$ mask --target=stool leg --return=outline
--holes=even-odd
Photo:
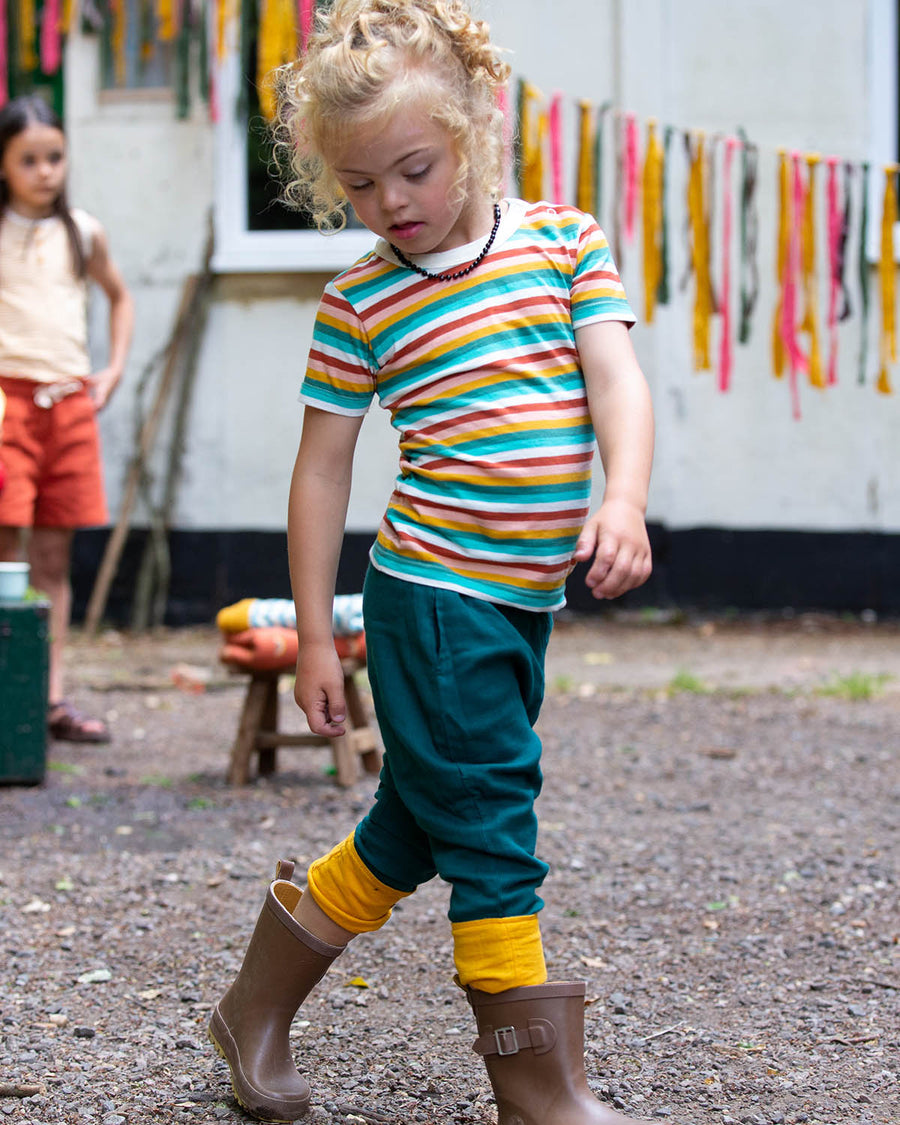
[[[244,785],[249,781],[251,755],[256,747],[256,735],[259,730],[266,704],[268,682],[266,678],[252,676],[245,697],[237,734],[231,752],[228,776],[228,782],[232,785]]]
[[[278,710],[279,706],[278,691],[279,678],[277,674],[268,678],[267,687],[259,728],[260,732],[276,734],[278,727]],[[259,776],[269,776],[275,773],[277,768],[277,747],[259,747]]]
[[[347,704],[348,713],[354,729],[366,729],[370,723],[353,674],[345,675],[344,683],[345,697]],[[377,749],[369,749],[360,754],[365,773],[375,774],[379,773],[381,768],[381,755]]]

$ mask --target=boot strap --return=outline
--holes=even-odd
[[[550,1021],[538,1018],[531,1018],[525,1028],[516,1028],[512,1026],[501,1027],[484,1033],[473,1044],[474,1051],[481,1056],[493,1055],[504,1056],[514,1055],[529,1047],[537,1055],[550,1051],[556,1043],[557,1036],[555,1027]]]

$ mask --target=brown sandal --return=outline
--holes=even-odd
[[[67,701],[63,700],[55,704],[50,705],[48,719],[48,730],[51,737],[56,740],[77,743],[106,743],[110,741],[110,732],[105,722],[84,715]]]

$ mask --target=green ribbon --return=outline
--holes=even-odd
[[[664,128],[663,139],[664,157],[662,175],[662,223],[660,251],[661,255],[661,271],[656,293],[656,300],[661,305],[667,305],[670,300],[669,267],[668,193],[669,177],[669,164],[671,140],[674,133],[674,127],[670,125]]]
[[[866,371],[868,359],[868,324],[870,275],[867,255],[869,195],[869,183],[870,165],[865,161],[862,165],[862,181],[861,194],[862,208],[860,226],[858,264],[861,298],[861,324],[858,379],[860,386],[866,382]]]

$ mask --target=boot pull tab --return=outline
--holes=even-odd
[[[525,1028],[517,1028],[509,1026],[488,1030],[477,1039],[473,1045],[475,1052],[482,1056],[497,1055],[503,1057],[518,1054],[522,1049],[531,1048],[536,1056],[551,1051],[556,1044],[557,1036],[555,1026],[548,1020],[540,1018],[530,1018]]]
[[[290,881],[292,877],[294,869],[294,862],[290,860],[282,858],[276,862],[275,875],[276,880],[281,880]]]

